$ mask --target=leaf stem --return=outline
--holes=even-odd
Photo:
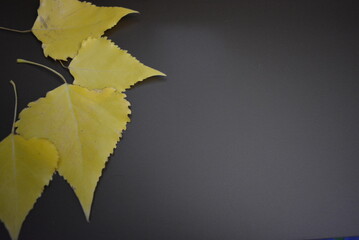
[[[64,82],[66,85],[67,83],[67,82],[63,75],[62,75],[58,72],[51,68],[41,64],[34,62],[22,59],[17,59],[17,63],[25,63],[34,65],[42,67],[54,73],[60,77]]]
[[[11,133],[14,134],[15,132],[15,123],[17,115],[17,111],[18,99],[17,91],[15,83],[11,80],[10,83],[12,84],[14,91],[15,99],[14,114],[12,129]]]
[[[0,27],[1,30],[12,31],[10,32],[24,33],[28,33],[32,31],[32,29],[26,30],[20,30],[3,27]]]
[[[68,66],[65,66],[62,60],[59,60],[60,63],[62,67],[68,69]]]

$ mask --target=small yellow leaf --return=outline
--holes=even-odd
[[[131,13],[136,13],[136,11],[119,7],[98,7],[86,2],[81,2],[77,0],[40,0],[40,6],[38,10],[38,16],[33,26],[32,31],[37,38],[42,42],[45,56],[49,56],[55,59],[67,60],[68,57],[73,58],[76,54],[81,44],[81,42],[89,37],[99,37],[103,35],[105,30],[111,28],[124,16]]]
[[[125,51],[121,49],[108,39],[104,38],[95,39],[91,38],[83,42],[77,56],[75,56],[69,66],[70,71],[75,79],[74,84],[93,89],[102,89],[108,87],[113,87],[120,91],[122,91],[129,88],[136,83],[152,76],[165,76],[165,74],[144,65]]]
[[[20,114],[20,119],[16,124],[18,127],[17,132],[26,137],[31,137],[35,136],[48,139],[53,142],[58,150],[60,158],[58,171],[69,183],[73,188],[81,204],[87,218],[89,219],[93,196],[96,186],[106,162],[116,145],[129,119],[129,104],[125,99],[125,95],[112,88],[107,88],[101,91],[91,91],[85,88],[74,85],[63,84],[59,87],[49,92],[46,97],[29,104],[29,108],[23,110]]]
[[[27,140],[18,135],[11,134],[0,142],[0,218],[4,223],[9,232],[12,239],[17,239],[23,222],[36,201],[40,196],[44,188],[50,181],[57,165],[58,157],[55,146],[48,141],[41,139],[33,139]]]

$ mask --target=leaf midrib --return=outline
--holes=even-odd
[[[13,134],[11,134],[12,153],[12,158],[13,176],[15,188],[16,201],[15,202],[15,213],[16,211],[15,217],[15,221],[14,225],[18,223],[18,219],[19,201],[19,196],[18,185],[17,176],[17,172],[16,167],[17,169],[16,157],[15,140],[15,135]]]
[[[69,108],[74,121],[75,126],[75,130],[77,139],[80,146],[81,164],[82,166],[83,160],[83,147],[80,135],[79,134],[79,124],[76,116],[75,111],[73,107],[73,104],[71,96],[69,86],[70,88],[69,84],[65,84],[66,90],[67,100],[68,106]]]

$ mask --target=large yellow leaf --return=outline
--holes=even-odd
[[[104,31],[112,27],[124,16],[131,13],[136,13],[136,11],[119,7],[98,7],[86,2],[81,2],[77,0],[40,0],[40,6],[38,10],[38,16],[33,26],[32,31],[37,38],[42,42],[45,56],[49,56],[55,59],[65,60],[69,57],[71,58],[75,56],[81,44],[81,42],[89,37],[99,37],[103,35]]]
[[[80,201],[86,216],[89,220],[91,206],[95,189],[109,155],[112,153],[129,119],[128,114],[130,115],[129,104],[125,99],[125,95],[112,88],[107,88],[101,91],[92,91],[82,87],[74,85],[63,84],[59,87],[49,92],[46,97],[29,104],[29,108],[23,110],[20,114],[20,119],[16,124],[18,128],[16,131],[26,137],[31,137],[35,136],[48,139],[53,142],[58,150],[60,158],[58,172],[69,182]]]
[[[116,46],[113,42],[105,38],[95,39],[91,38],[84,41],[79,51],[70,64],[69,67],[71,73],[75,79],[74,83],[91,89],[100,89],[108,87],[113,87],[120,91],[130,88],[132,85],[149,77],[157,75],[165,76],[165,74],[144,65],[125,51]]]
[[[41,139],[33,139],[27,140],[18,135],[11,134],[0,143],[0,218],[4,223],[9,232],[12,239],[17,239],[23,222],[36,201],[40,196],[45,186],[49,183],[56,168],[58,157],[55,146],[48,141]]]

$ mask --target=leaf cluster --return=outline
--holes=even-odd
[[[87,220],[89,220],[94,193],[101,174],[109,157],[113,152],[129,120],[130,104],[125,98],[124,91],[138,82],[152,76],[164,76],[166,75],[139,62],[126,51],[121,49],[103,35],[104,31],[112,27],[123,17],[136,11],[119,7],[100,7],[76,0],[40,0],[38,15],[31,31],[42,43],[44,54],[56,60],[71,60],[68,69],[74,78],[73,84],[68,84],[62,75],[43,65],[25,60],[18,60],[18,62],[34,64],[51,70],[64,80],[64,84],[48,92],[45,97],[31,103],[20,113],[18,122],[14,120],[12,133],[0,142],[0,220],[3,221],[12,239],[17,239],[23,222],[36,201],[41,195],[45,186],[49,184],[53,175],[56,171],[63,176],[73,189],[81,204]]]

